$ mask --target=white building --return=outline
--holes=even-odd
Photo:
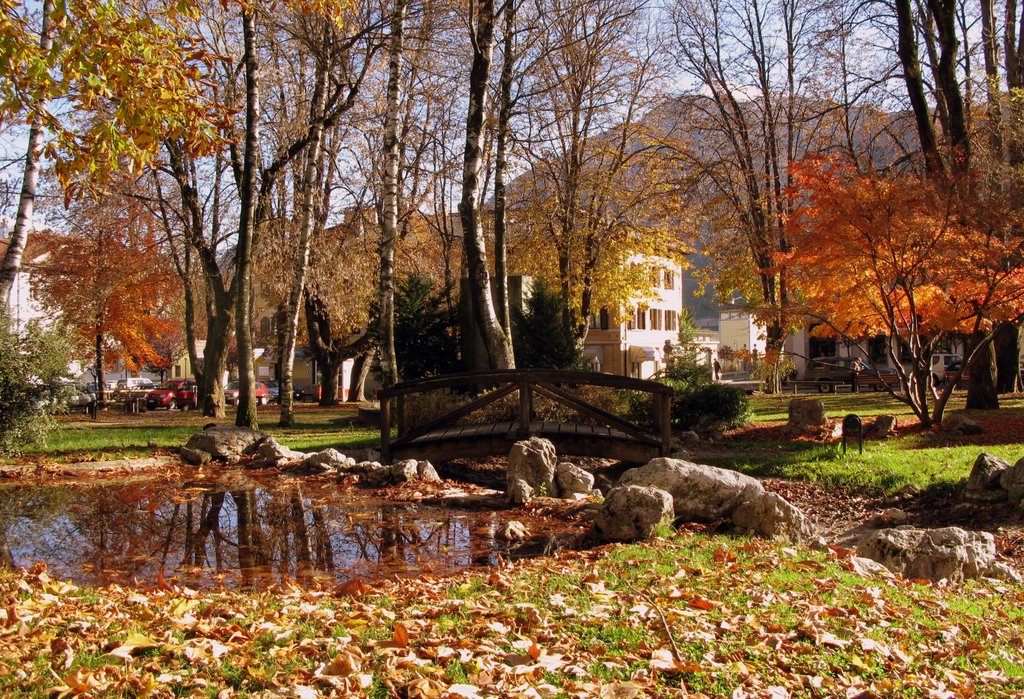
[[[665,368],[666,342],[675,347],[678,343],[679,319],[683,309],[681,265],[665,260],[652,279],[651,298],[621,312],[617,322],[608,308],[590,316],[590,327],[584,347],[584,355],[595,370],[638,378],[649,378]]]

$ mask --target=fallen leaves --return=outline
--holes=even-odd
[[[121,587],[81,588],[50,578],[44,571],[0,573],[0,695],[35,688],[58,697],[203,695],[229,697],[239,693],[263,699],[380,695],[415,698],[715,696],[783,699],[800,696],[1009,696],[1024,693],[1024,680],[1006,669],[1024,664],[1024,591],[978,583],[967,589],[921,587],[894,577],[879,583],[852,576],[844,551],[814,553],[763,541],[736,541],[695,534],[652,546],[610,547],[509,564],[500,569],[445,578],[422,577],[371,585],[353,581],[348,589],[308,590],[287,583],[267,592],[206,592],[168,586],[146,591]]]

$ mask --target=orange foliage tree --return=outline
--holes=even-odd
[[[158,243],[157,222],[138,204],[123,198],[112,198],[75,207],[71,229],[66,233],[50,233],[38,241],[44,254],[36,265],[33,277],[34,291],[43,304],[59,313],[81,349],[94,351],[95,371],[102,401],[104,368],[107,361],[121,361],[127,369],[135,371],[148,364],[161,364],[160,352],[153,347],[152,340],[170,331],[173,324],[168,318],[168,306],[180,291],[175,276]]]
[[[929,388],[929,358],[944,332],[990,332],[999,321],[1019,319],[1024,311],[1024,240],[999,234],[1009,213],[987,199],[986,207],[973,206],[968,194],[974,187],[945,188],[915,174],[858,173],[852,167],[824,158],[810,158],[793,166],[797,204],[787,226],[793,242],[793,252],[780,258],[798,286],[798,308],[809,317],[822,321],[832,332],[854,342],[882,333],[888,336],[889,361],[899,374],[904,390],[896,396],[908,404],[925,427],[940,422],[954,382],[948,382],[941,393]],[[907,367],[901,363],[899,355],[908,352],[912,359]],[[967,369],[976,354],[972,351],[964,361]]]

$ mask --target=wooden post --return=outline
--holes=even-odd
[[[518,381],[519,387],[519,408],[518,425],[516,433],[518,438],[523,439],[530,437],[530,429],[531,409],[532,403],[528,381],[524,377]]]
[[[661,440],[661,452],[662,456],[669,456],[671,452],[671,394],[664,393],[655,395],[656,412],[655,425],[660,432]]]
[[[400,438],[406,435],[408,431],[408,419],[406,407],[405,393],[397,396],[397,404],[396,408],[397,412],[397,436]]]
[[[380,398],[380,410],[379,415],[381,434],[381,457],[384,464],[390,463],[390,397],[385,395]]]

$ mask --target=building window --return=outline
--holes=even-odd
[[[631,329],[642,330],[647,329],[647,310],[643,308],[638,307],[635,312]]]
[[[650,309],[650,330],[662,330],[662,309]]]
[[[661,284],[661,269],[654,269],[651,273],[650,281],[653,288],[659,288]]]
[[[597,314],[590,314],[588,324],[589,329],[600,329],[600,320]]]
[[[609,329],[610,325],[610,318],[609,313],[607,308],[601,308],[599,315],[600,329],[605,330]]]
[[[182,373],[182,369],[180,364],[175,364],[173,368],[173,378],[181,378]]]
[[[675,275],[674,271],[670,270],[664,270],[664,288],[668,290],[673,290],[675,287]]]
[[[673,310],[665,310],[665,330],[670,331],[677,331],[678,329],[677,312]]]

